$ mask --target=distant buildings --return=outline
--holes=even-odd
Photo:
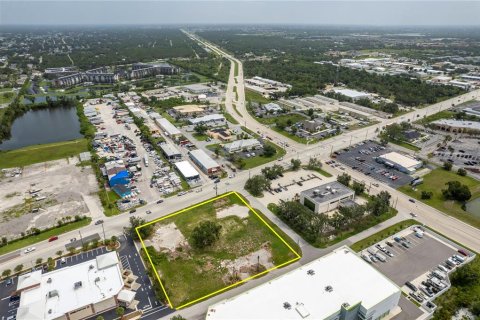
[[[118,79],[118,75],[109,71],[105,66],[100,68],[93,69],[83,72],[79,72],[59,77],[53,81],[53,84],[58,87],[68,87],[77,85],[83,83],[87,82],[96,84],[97,83],[115,83]]]
[[[139,302],[134,299],[136,292],[140,286],[136,281],[137,277],[129,270],[122,270],[117,253],[113,251],[96,257],[95,259],[42,274],[42,269],[18,277],[17,293],[20,297],[20,304],[17,310],[16,319],[21,320],[77,320],[91,318],[98,314],[120,306],[134,310]]]
[[[212,88],[206,85],[202,84],[190,84],[192,85],[187,85],[182,87],[193,94],[206,94],[212,91]]]
[[[354,191],[342,184],[336,181],[335,181],[305,190],[300,193],[300,203],[304,205],[316,213],[324,213],[335,209],[343,204],[352,203],[355,196]]]
[[[179,69],[167,63],[150,64],[140,63],[134,63],[132,66],[132,70],[129,75],[131,79],[138,79],[151,76],[160,75],[158,74],[166,75],[170,75],[178,73]]]
[[[291,85],[268,79],[257,76],[249,79],[245,79],[245,88],[249,89],[262,95],[268,97],[277,93],[282,93],[286,91],[291,88]]]
[[[334,92],[338,94],[340,94],[349,98],[355,101],[362,99],[369,99],[371,98],[371,94],[354,90],[350,89],[333,89]]]
[[[385,164],[385,165],[398,170],[405,173],[410,174],[414,172],[422,166],[422,162],[409,155],[402,154],[395,152],[391,152],[386,154],[380,155],[376,160],[377,162]]]
[[[223,300],[208,308],[206,320],[226,320],[241,319],[245,320],[262,319],[313,319],[344,320],[367,319],[376,320],[384,318],[392,318],[402,310],[398,306],[402,291],[392,282],[348,248],[344,246],[322,257],[281,276],[231,298]]]
[[[453,133],[459,133],[480,134],[480,122],[476,121],[451,120],[450,120],[446,119],[436,120],[430,123],[437,129]]]

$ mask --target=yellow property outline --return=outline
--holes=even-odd
[[[242,196],[235,191],[231,191],[231,192],[218,196],[194,205],[180,210],[163,217],[158,218],[135,228],[141,242],[143,248],[145,252],[163,291],[171,308],[178,310],[227,290],[234,287],[265,274],[269,272],[299,260],[301,257],[273,228],[244,200]],[[295,255],[296,257],[288,261],[278,265],[252,276],[230,285],[211,293],[179,306],[175,308],[172,304],[158,273],[147,250],[142,238],[138,230],[143,227],[174,216],[192,209],[228,196],[233,194],[236,195],[247,207],[251,211],[291,250]]]

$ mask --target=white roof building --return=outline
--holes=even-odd
[[[395,284],[358,256],[347,247],[342,247],[321,258],[232,298],[224,300],[208,308],[206,320],[251,319],[339,319],[378,319],[392,311],[396,311],[401,292]]]
[[[186,180],[190,180],[197,179],[199,178],[199,174],[197,170],[187,161],[179,161],[181,162],[177,162],[174,164],[177,169]]]
[[[422,162],[416,159],[411,156],[402,154],[395,152],[391,152],[386,154],[378,156],[380,160],[389,165],[393,165],[395,167],[400,171],[408,173],[412,173],[416,170],[422,166]]]
[[[204,151],[200,149],[196,149],[188,152],[189,155],[192,160],[204,173],[208,174],[217,172],[220,168],[220,165],[214,160]]]
[[[341,94],[354,100],[358,100],[364,98],[371,98],[371,95],[368,93],[358,91],[350,89],[334,89],[334,92],[340,94]]]
[[[182,134],[180,130],[174,126],[171,122],[164,118],[159,118],[155,119],[155,121],[160,128],[169,136],[173,137],[178,136]]]
[[[117,254],[116,252],[111,252],[96,257],[96,259],[42,274],[41,270],[20,276],[17,289],[21,294],[19,307],[17,313],[16,320],[27,320],[42,319],[46,320],[63,319],[67,314],[70,319],[77,319],[87,317],[99,312],[116,306],[115,297],[123,288],[124,284]]]
[[[257,148],[262,146],[260,142],[256,139],[242,139],[244,140],[239,140],[226,144],[223,146],[224,150],[230,153],[240,151],[245,149],[249,150]]]
[[[440,119],[442,120],[433,121],[432,124],[441,129],[446,131],[455,132],[476,132],[480,131],[480,122],[478,121],[468,121],[458,120],[444,119]]]
[[[192,125],[203,124],[207,125],[220,124],[224,124],[226,120],[224,116],[220,114],[211,114],[195,118],[191,118],[188,120]]]
[[[263,108],[267,111],[272,112],[278,112],[283,110],[281,106],[275,103],[268,103],[264,105],[263,104]]]

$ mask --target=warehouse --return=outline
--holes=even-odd
[[[157,118],[159,119],[155,119],[155,121],[159,127],[163,130],[166,135],[171,137],[172,138],[176,138],[182,135],[181,131],[177,128],[165,118]]]
[[[136,292],[124,289],[126,284],[124,276],[131,271],[122,272],[117,253],[113,251],[99,256],[95,259],[42,274],[41,270],[21,275],[18,280],[17,291],[20,295],[20,303],[15,319],[22,320],[43,319],[47,320],[60,319],[78,320],[92,317],[97,314],[116,308],[119,304],[135,310],[138,301],[132,300]],[[128,277],[129,286],[134,287],[136,277]],[[128,301],[122,299],[128,296]]]
[[[472,121],[453,120],[447,119],[440,119],[442,120],[435,121],[431,123],[435,127],[440,130],[455,133],[469,133],[476,134],[480,133],[480,122]]]
[[[377,158],[377,162],[385,164],[387,166],[397,169],[398,171],[410,174],[414,172],[422,166],[422,162],[417,160],[411,156],[402,154],[395,152],[392,152],[382,155]]]
[[[206,115],[201,117],[193,118],[192,118],[188,120],[190,124],[195,125],[202,124],[210,127],[215,126],[219,126],[224,125],[226,124],[226,120],[224,116],[220,114],[209,114],[211,115]]]
[[[167,143],[163,143],[165,144],[161,144],[160,147],[166,158],[170,161],[177,160],[182,158],[182,154],[181,153],[176,147],[171,144]]]
[[[191,164],[187,161],[179,161],[181,162],[177,162],[174,164],[176,168],[185,179],[188,182],[196,181],[200,179],[200,178],[199,174]]]
[[[174,112],[178,115],[183,117],[188,116],[198,115],[204,113],[207,106],[205,105],[196,105],[193,104],[189,105],[185,105],[173,107]]]
[[[380,319],[387,316],[391,318],[402,310],[397,306],[401,295],[400,289],[373,267],[364,261],[349,248],[344,246],[314,261],[234,297],[227,299],[209,307],[206,316],[206,320],[229,319]]]
[[[220,165],[203,151],[204,150],[198,149],[194,150],[188,152],[189,155],[193,162],[206,174],[211,174],[220,171]]]
[[[354,191],[342,184],[336,181],[334,181],[309,189],[305,190],[300,193],[300,202],[307,207],[316,213],[324,213],[335,209],[343,203],[351,203],[354,199],[355,196]]]
[[[245,139],[243,140],[238,140],[231,143],[225,144],[223,147],[225,151],[229,153],[233,153],[245,150],[250,151],[248,150],[258,149],[262,147],[262,144],[256,139]]]
[[[192,85],[187,85],[183,87],[185,89],[194,94],[205,94],[211,92],[212,90],[211,88],[205,85],[201,84],[190,84]]]
[[[334,89],[334,92],[342,95],[352,99],[354,101],[361,99],[366,99],[364,98],[370,99],[371,97],[371,95],[367,93],[349,89]]]

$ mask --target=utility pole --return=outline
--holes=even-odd
[[[83,239],[80,229],[79,231],[80,239],[83,247],[83,244],[84,246]]]

